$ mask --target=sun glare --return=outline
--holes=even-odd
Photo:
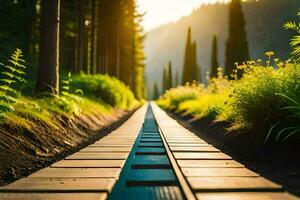
[[[210,4],[218,2],[225,3],[229,1],[230,0],[138,0],[139,11],[143,13],[146,13],[143,24],[146,30],[149,30],[163,24],[177,21],[180,17],[185,16],[191,13],[193,9],[194,9],[204,4]]]

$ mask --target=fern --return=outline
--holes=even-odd
[[[61,88],[62,93],[61,91],[62,96],[70,96],[70,83],[72,82],[71,75],[71,71],[70,73],[69,71],[68,76],[66,80],[62,80],[62,90]]]
[[[17,84],[26,83],[26,80],[21,76],[27,74],[23,71],[26,69],[25,62],[22,51],[20,49],[16,49],[9,59],[8,58],[8,63],[9,64],[5,65],[1,63],[0,64],[3,68],[1,74],[2,74],[2,78],[0,80],[0,116],[3,116],[5,112],[13,111],[14,109],[12,105],[10,105],[16,101],[16,97],[20,95],[22,93],[21,92],[13,87]]]
[[[285,23],[284,28],[296,31],[298,35],[294,36],[291,40],[290,45],[293,49],[292,54],[296,60],[296,61],[300,61],[300,22],[290,22],[292,21]],[[300,9],[299,12],[297,14],[298,17],[300,17]]]

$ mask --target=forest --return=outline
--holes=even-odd
[[[300,164],[296,156],[300,146],[300,0],[233,0],[227,1],[199,0],[196,6],[190,1],[173,0],[177,7],[167,6],[163,14],[159,13],[165,4],[154,0],[149,3],[141,0],[0,0],[0,199],[8,200],[83,199],[104,199],[115,200],[127,198],[131,200],[144,198],[152,200],[163,199],[186,200],[205,199],[253,199],[296,200],[300,193]],[[168,13],[177,14],[178,20],[173,19],[164,24],[160,21]],[[151,20],[156,23],[155,28],[149,29],[148,13],[155,11]],[[190,10],[187,16],[179,12]]]

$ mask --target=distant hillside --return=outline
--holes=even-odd
[[[227,38],[228,26],[228,4],[216,4],[203,6],[193,12],[190,16],[184,17],[175,23],[162,26],[149,32],[147,36],[145,48],[147,58],[146,62],[147,66],[146,70],[149,89],[151,91],[154,81],[158,81],[159,85],[161,84],[161,77],[163,66],[166,66],[169,59],[173,62],[174,74],[177,70],[180,75],[182,71],[184,47],[185,45],[188,26],[192,26],[193,39],[197,41],[198,49],[198,62],[202,69],[202,75],[205,76],[206,72],[210,65],[211,42],[213,34],[217,34],[219,42],[219,61],[220,65],[224,66],[225,43]],[[275,52],[278,57],[283,58],[287,58],[290,52],[289,43],[292,33],[281,28],[285,22],[295,18],[297,12],[300,7],[300,0],[261,0],[257,2],[256,0],[249,2],[243,2],[243,8],[247,23],[246,28],[248,35],[248,40],[250,47],[251,59],[263,58],[265,52],[271,50]]]

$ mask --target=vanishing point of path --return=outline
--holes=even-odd
[[[294,200],[299,199],[287,193],[281,186],[262,177],[246,168],[241,164],[235,161],[229,156],[221,152],[188,130],[184,128],[171,118],[155,104],[145,105],[135,112],[132,117],[119,128],[95,143],[64,159],[48,167],[6,186],[0,188],[0,200],[100,200],[104,199],[115,200],[143,200],[193,200],[197,199],[202,200]]]

